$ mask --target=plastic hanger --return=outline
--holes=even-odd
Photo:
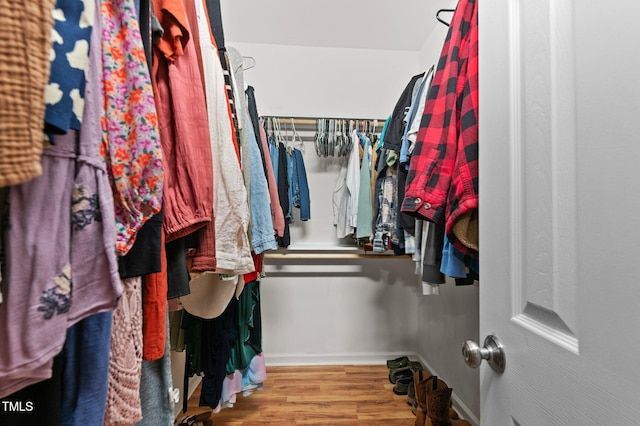
[[[243,63],[242,67],[243,71],[245,71],[254,68],[256,65],[256,59],[250,56],[243,56]],[[247,61],[250,63],[247,65],[245,65],[245,61]]]
[[[295,127],[295,123],[293,118],[290,118],[291,124],[292,133],[291,144],[293,149],[298,149],[299,151],[304,153],[304,146],[302,138],[300,136],[297,131]]]
[[[441,9],[436,12],[436,19],[441,23],[447,26],[447,27],[451,24],[440,17],[440,14],[446,12],[451,13],[455,12],[455,9]]]
[[[320,158],[324,156],[323,145],[326,138],[326,119],[317,119],[317,130],[314,142],[314,146],[317,154]]]

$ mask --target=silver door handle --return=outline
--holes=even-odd
[[[478,368],[480,365],[483,359],[488,361],[489,366],[495,371],[499,373],[504,373],[505,367],[506,359],[505,361],[504,347],[498,338],[494,335],[490,335],[485,338],[484,345],[482,348],[473,340],[466,340],[463,345],[462,352],[464,358],[467,365],[473,368]]]

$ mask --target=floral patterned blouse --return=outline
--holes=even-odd
[[[159,138],[157,114],[151,82],[133,0],[101,0],[103,73],[105,97],[104,115],[101,120],[103,132],[101,152],[106,161],[114,197],[117,232],[117,251],[120,256],[125,255],[134,244],[137,232],[149,218],[160,211],[162,204],[163,172],[161,147]]]

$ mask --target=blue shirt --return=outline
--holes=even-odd
[[[249,203],[251,219],[251,242],[253,250],[257,255],[267,250],[275,249],[277,246],[274,234],[273,220],[271,214],[270,198],[268,186],[264,171],[261,155],[253,126],[249,125],[246,129],[248,133],[248,142],[250,146],[250,182],[248,190],[249,194]]]
[[[54,28],[52,34],[52,57],[49,81],[45,93],[45,131],[54,134],[66,134],[69,129],[80,130],[84,107],[85,86],[86,82],[85,75],[89,62],[89,41],[92,29],[94,16],[88,16],[93,14],[85,13],[83,1],[76,0],[57,0],[53,13],[54,21]]]

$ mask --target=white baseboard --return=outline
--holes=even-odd
[[[387,353],[362,353],[340,354],[274,354],[265,353],[265,362],[267,366],[295,366],[318,365],[385,365],[387,360],[396,358],[402,356],[407,356],[413,359],[417,359],[417,354],[414,352],[407,353],[389,352]]]
[[[480,426],[480,420],[473,413],[469,408],[456,394],[454,389],[452,396],[452,402],[453,406],[463,418],[470,422],[474,426]],[[424,367],[430,371],[434,375],[440,376],[440,374],[430,366],[428,362],[422,357],[418,357],[419,361],[423,364]]]

